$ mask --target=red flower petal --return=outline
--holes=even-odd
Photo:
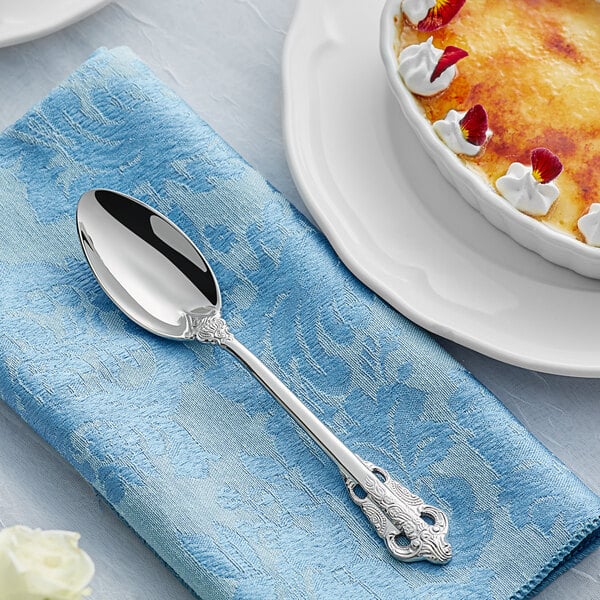
[[[436,0],[435,6],[429,9],[427,16],[417,24],[417,29],[420,31],[433,31],[446,25],[459,11],[465,3],[466,0]]]
[[[461,131],[466,141],[472,144],[480,146],[484,144],[487,138],[488,122],[487,112],[482,105],[477,104],[468,110],[459,123]]]
[[[563,166],[558,157],[546,148],[541,147],[533,150],[531,153],[532,175],[539,183],[548,183],[557,177],[563,171]]]
[[[464,49],[453,46],[447,46],[439,60],[430,78],[430,82],[435,81],[446,69],[455,64],[461,59],[469,55]]]

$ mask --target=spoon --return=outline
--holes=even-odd
[[[84,254],[96,278],[109,297],[134,322],[154,334],[176,340],[195,340],[215,344],[226,349],[243,364],[338,466],[352,500],[360,507],[395,558],[405,562],[425,560],[442,565],[451,559],[451,546],[445,539],[448,528],[448,519],[442,510],[428,504],[392,478],[387,471],[362,459],[345,446],[264,364],[233,336],[221,314],[221,298],[217,280],[207,261],[189,238],[173,223],[154,209],[138,200],[115,191],[96,189],[83,193],[77,208],[77,226]]]

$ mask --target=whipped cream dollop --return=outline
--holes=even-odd
[[[587,214],[579,218],[577,224],[586,241],[586,243],[593,246],[600,247],[600,203],[592,203]]]
[[[519,163],[511,163],[506,175],[499,178],[496,182],[496,187],[500,193],[509,203],[520,211],[533,216],[545,216],[559,194],[558,188],[553,182],[543,183],[536,180],[532,173],[532,168]]]
[[[462,131],[460,122],[467,112],[461,112],[451,109],[443,120],[438,120],[433,123],[433,127],[435,131],[442,140],[453,152],[470,156],[475,156],[481,149],[482,145],[476,145],[466,140]],[[486,141],[491,136],[492,132],[488,129],[486,135]]]
[[[456,66],[452,65],[442,72],[434,81],[429,81],[440,58],[444,52],[433,45],[433,36],[424,42],[406,47],[400,54],[398,71],[408,89],[413,93],[423,96],[431,96],[446,89],[455,77],[457,72]]]
[[[426,17],[430,9],[436,5],[436,0],[403,0],[401,7],[402,11],[412,24],[416,25]]]

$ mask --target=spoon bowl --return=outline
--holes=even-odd
[[[221,298],[218,283],[208,263],[186,234],[163,215],[136,199],[110,190],[96,189],[83,194],[77,208],[77,226],[83,250],[92,270],[105,292],[129,318],[151,332],[164,337],[183,340],[189,337],[189,317],[218,315],[221,308]]]

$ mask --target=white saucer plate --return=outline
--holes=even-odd
[[[284,101],[284,128],[289,166],[306,206],[345,264],[366,284],[399,311],[428,330],[500,360],[530,369],[572,376],[600,377],[600,283],[552,264],[518,244],[496,228],[466,202],[437,169],[408,124],[388,85],[379,52],[379,22],[384,0],[362,2],[343,0],[300,0],[287,38],[283,63]]]
[[[47,35],[76,22],[86,17],[110,2],[110,0],[0,0],[0,47],[14,45]]]

